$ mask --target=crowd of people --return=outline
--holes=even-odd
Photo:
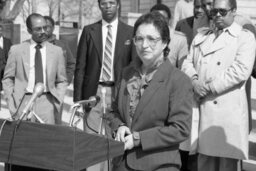
[[[97,134],[102,133],[102,118],[105,122],[103,134],[110,138],[124,143],[124,155],[111,159],[111,166],[105,167],[95,167],[99,170],[128,171],[189,171],[190,154],[195,154],[197,171],[242,171],[241,161],[248,158],[248,136],[251,129],[251,109],[250,100],[251,76],[256,77],[256,72],[254,67],[256,52],[256,30],[251,21],[236,13],[237,7],[236,0],[180,0],[175,9],[174,17],[177,21],[173,24],[170,8],[163,4],[158,4],[152,7],[149,12],[138,18],[133,27],[121,22],[119,13],[121,6],[120,0],[98,0],[98,4],[102,14],[102,20],[84,27],[78,44],[76,57],[73,56],[68,45],[53,34],[55,22],[51,17],[33,13],[26,20],[27,31],[32,38],[19,44],[11,46],[11,42],[2,37],[2,27],[0,27],[1,76],[4,94],[13,121],[20,119],[24,108],[33,95],[36,84],[41,83],[44,88],[43,93],[35,100],[32,111],[37,115],[27,115],[23,119],[33,122],[43,122],[47,124],[62,124],[63,101],[67,87],[74,77],[74,102],[88,99],[92,96],[100,96],[100,101],[94,107],[86,106],[82,109],[86,114],[83,119],[84,131],[91,134]],[[35,170],[37,169],[13,165],[12,170]],[[190,5],[193,14],[186,14]],[[178,18],[178,10],[183,11]]]

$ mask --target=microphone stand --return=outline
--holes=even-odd
[[[21,122],[24,118],[27,114],[28,116],[28,112],[25,112],[23,111],[21,116],[19,118],[17,124],[17,128],[18,128]],[[32,107],[33,103],[34,104],[33,102],[29,108],[30,111]],[[21,100],[21,104],[20,102],[19,109],[20,107],[22,102]],[[24,93],[24,95],[23,98],[25,95]],[[17,111],[18,113],[18,108]]]
[[[45,124],[45,123],[34,111],[34,110],[29,113],[35,116],[35,118],[40,122],[38,123]]]
[[[79,119],[74,123],[73,124],[74,120],[74,119],[76,115],[76,113],[79,107],[81,107],[81,105],[79,104],[74,104],[71,108],[71,117],[69,122],[69,126],[72,127],[76,127],[79,122],[84,116],[79,116]],[[82,108],[83,110],[83,107]]]
[[[18,124],[19,126],[19,122],[24,119],[24,117],[28,115],[29,112],[24,112],[22,112],[22,114],[19,118]],[[33,106],[34,103],[33,102],[29,108],[29,111],[30,111]]]
[[[104,87],[103,86],[101,90],[102,96],[102,116],[100,120],[100,122],[98,134],[101,135],[105,136],[106,135],[108,147],[107,156],[108,160],[106,161],[107,163],[107,170],[110,171],[110,167],[109,152],[109,143],[108,136],[106,130],[106,111],[107,107],[106,100],[106,88]],[[104,162],[100,164],[100,171],[104,171],[104,168],[105,162]]]

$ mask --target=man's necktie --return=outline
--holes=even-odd
[[[35,47],[36,51],[35,56],[35,84],[39,82],[43,83],[43,73],[42,58],[41,51],[39,50],[43,47],[39,44],[38,43]]]
[[[106,26],[108,27],[108,31],[106,39],[104,54],[103,63],[103,67],[102,72],[103,70],[102,76],[102,80],[105,81],[110,81],[111,76],[112,60],[112,32],[111,25]]]

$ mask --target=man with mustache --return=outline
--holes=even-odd
[[[46,33],[46,20],[39,14],[33,13],[26,19],[27,30],[31,35],[31,39],[25,41],[20,44],[12,46],[9,52],[9,55],[5,69],[3,81],[2,79],[4,93],[12,119],[16,120],[20,118],[24,108],[32,96],[34,87],[38,83],[42,83],[44,86],[44,91],[41,96],[37,98],[33,106],[32,110],[44,123],[51,124],[61,124],[61,120],[60,107],[63,101],[67,85],[66,72],[63,53],[62,49],[46,41],[47,38]],[[5,166],[5,170],[22,171],[41,171],[43,170],[29,167],[14,165],[11,166],[7,164]],[[33,122],[39,122],[39,120],[34,115],[23,118],[28,119]]]
[[[42,83],[45,87],[42,95],[37,99],[33,108],[34,112],[46,123],[51,124],[61,124],[60,106],[63,101],[67,85],[67,81],[63,53],[62,49],[46,41],[46,21],[40,14],[34,13],[29,15],[26,21],[27,29],[31,35],[31,39],[25,41],[20,44],[12,46],[10,50],[9,55],[4,74],[3,83],[3,89],[8,105],[8,107],[13,119],[18,119],[27,103],[32,96],[34,87],[38,83]],[[30,119],[33,121],[37,121],[33,115]]]

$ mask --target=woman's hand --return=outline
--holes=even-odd
[[[131,135],[131,131],[130,130],[127,126],[120,126],[117,131],[117,132],[115,140],[120,141],[125,143],[125,136],[130,135]]]
[[[133,135],[131,134],[125,137],[125,150],[129,150],[133,149],[135,145],[134,146],[134,142]]]

